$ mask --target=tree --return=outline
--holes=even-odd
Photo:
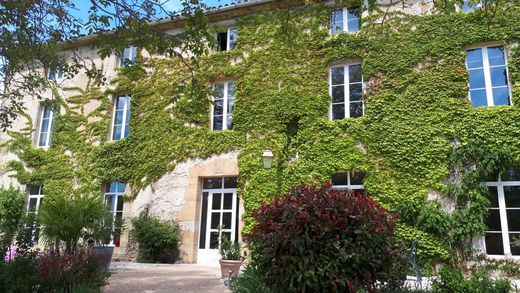
[[[118,52],[130,44],[145,48],[151,53],[179,58],[195,72],[197,68],[196,59],[191,57],[204,54],[206,50],[204,40],[213,41],[213,37],[209,32],[204,12],[207,7],[203,2],[195,0],[178,0],[181,10],[176,12],[166,10],[167,0],[91,0],[88,12],[88,20],[84,22],[72,13],[77,8],[73,0],[22,0],[18,1],[0,0],[0,84],[0,99],[2,103],[0,111],[0,127],[4,132],[24,109],[22,98],[29,95],[41,99],[40,92],[50,84],[45,77],[45,70],[54,70],[59,68],[68,78],[82,71],[99,83],[103,82],[101,70],[95,67],[93,62],[80,56],[71,44],[73,40],[88,34],[95,34],[95,41],[90,45],[97,50],[102,59]],[[181,18],[185,20],[186,28],[182,34],[170,35],[158,29],[154,21],[162,16],[170,19]],[[72,51],[72,58],[66,61],[59,51],[66,48]]]

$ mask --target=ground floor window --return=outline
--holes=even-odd
[[[511,255],[516,256],[520,255],[520,170],[515,168],[511,168],[500,174],[497,179],[486,183],[489,191],[490,208],[486,222],[488,229],[485,233],[485,247],[487,255]]]
[[[331,179],[332,181],[333,189],[342,190],[364,190],[363,182],[366,174],[362,172],[340,171],[333,175]]]
[[[218,249],[222,237],[227,237],[234,242],[238,241],[238,215],[239,199],[237,195],[237,177],[221,177],[217,178],[207,178],[203,179],[203,189],[202,196],[199,245],[199,249]]]
[[[28,199],[27,210],[27,214],[28,220],[25,227],[26,232],[29,236],[33,242],[37,243],[39,239],[39,226],[36,220],[37,215],[44,198],[43,185],[28,185],[27,188],[29,194]]]
[[[114,224],[114,228],[110,239],[106,239],[106,243],[107,242],[118,247],[120,246],[121,226],[123,218],[124,195],[126,186],[124,182],[112,182],[106,185],[106,189],[105,196],[104,194],[105,203],[110,212],[113,216]]]

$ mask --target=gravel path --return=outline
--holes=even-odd
[[[104,288],[103,292],[107,293],[126,292],[204,292],[214,292],[218,293],[223,292],[227,293],[230,292],[223,284],[223,280],[220,279],[220,268],[217,266],[208,266],[192,264],[156,264],[126,263],[116,262],[111,265],[112,275],[109,280],[109,284]]]

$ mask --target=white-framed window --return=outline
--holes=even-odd
[[[354,118],[363,116],[364,112],[364,105],[362,97],[363,93],[363,84],[361,64],[352,64],[348,65],[345,65],[330,67],[329,74],[329,92],[332,98],[331,106],[329,112],[329,116],[331,120],[337,120],[345,118]]]
[[[121,224],[123,219],[123,215],[124,197],[126,185],[124,182],[111,182],[106,185],[106,191],[104,195],[104,201],[113,217],[114,223],[114,228],[111,235],[110,239],[106,239],[109,244],[119,247],[120,245],[121,228],[116,227],[118,223]]]
[[[213,102],[211,112],[211,130],[231,130],[233,127],[233,123],[232,114],[234,105],[236,86],[234,81],[225,81],[221,82],[216,82],[213,86],[214,95],[212,97]]]
[[[131,113],[130,109],[130,105],[131,97],[128,95],[124,95],[118,96],[114,99],[114,107],[112,129],[112,140],[115,141],[122,139],[128,136],[130,131],[129,122]]]
[[[234,49],[236,46],[238,31],[236,28],[229,28],[224,32],[217,33],[216,37],[217,41],[217,46],[216,50],[219,51],[226,51]]]
[[[40,124],[38,136],[38,141],[37,143],[38,147],[49,147],[51,139],[53,127],[55,116],[55,104],[42,104],[40,114]]]
[[[511,89],[509,83],[508,76],[506,55],[503,46],[491,46],[471,49],[466,51],[466,64],[469,76],[469,97],[474,107],[485,106],[510,105]]]
[[[29,233],[33,242],[38,242],[39,236],[39,226],[36,220],[37,215],[44,198],[43,185],[28,185],[27,190],[29,194],[28,196],[27,209],[27,215],[29,220],[26,227],[26,233]]]
[[[366,175],[364,172],[362,172],[340,171],[333,175],[331,179],[333,187],[333,189],[342,190],[364,190],[363,182]]]
[[[346,32],[351,33],[359,31],[360,25],[360,10],[357,6],[356,8],[345,8],[333,10],[331,14],[330,27],[331,27],[330,32],[333,34],[337,34],[341,32]]]
[[[520,170],[515,168],[510,168],[499,175],[496,181],[486,182],[489,192],[490,207],[488,216],[486,220],[487,228],[484,239],[486,254],[492,256],[520,256]]]
[[[63,78],[63,71],[61,68],[57,68],[55,69],[48,69],[47,75],[47,79],[49,80],[53,80],[55,81],[59,80]]]
[[[137,47],[135,46],[130,46],[125,48],[124,48],[121,53],[119,60],[119,66],[121,67],[131,65],[135,63],[137,56]]]

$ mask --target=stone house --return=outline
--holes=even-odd
[[[94,90],[84,73],[67,79],[59,70],[41,70],[59,86],[44,93],[48,102],[26,97],[27,116],[19,117],[10,132],[1,136],[2,142],[17,140],[12,133],[23,132],[30,139],[31,149],[43,158],[48,151],[55,159],[77,161],[80,166],[51,174],[52,163],[28,164],[18,149],[3,150],[1,184],[19,186],[28,192],[27,212],[36,213],[47,191],[63,183],[64,178],[90,178],[115,216],[129,220],[147,207],[154,216],[167,220],[177,219],[182,229],[182,262],[217,263],[219,233],[227,234],[236,241],[243,241],[240,231],[249,230],[248,213],[265,200],[301,181],[320,182],[330,180],[337,189],[365,189],[390,210],[400,212],[403,223],[397,234],[405,241],[418,240],[426,257],[439,260],[447,258],[451,251],[445,241],[471,241],[477,250],[495,258],[517,257],[520,253],[520,184],[519,173],[513,167],[520,157],[515,84],[518,74],[515,48],[517,25],[505,20],[520,14],[520,8],[513,6],[508,12],[498,11],[487,28],[478,24],[491,8],[463,1],[448,1],[450,6],[440,7],[430,0],[305,3],[262,0],[244,2],[216,8],[207,14],[213,26],[218,26],[217,46],[203,61],[208,71],[207,81],[214,94],[200,110],[203,115],[188,114],[182,103],[194,108],[201,104],[191,101],[168,102],[155,76],[153,69],[124,89],[117,85],[118,80],[137,59],[153,60],[146,50],[131,45],[119,54],[102,59],[90,45],[94,37],[86,36],[63,48],[63,55],[70,56],[73,50],[102,69],[108,83]],[[486,181],[490,195],[471,199],[452,195],[454,185],[473,191],[479,187],[464,184],[464,169],[452,161],[452,149],[473,146],[497,154],[507,145],[508,164],[497,167],[501,174]],[[171,34],[183,32],[182,20],[161,20],[156,27]],[[112,237],[117,255],[124,258],[129,239],[127,232]],[[67,119],[80,116],[86,119],[75,128],[76,134],[67,134]],[[173,88],[178,80],[159,70],[159,76]],[[83,149],[70,147],[76,138],[86,143]],[[461,24],[460,30],[438,28],[444,21],[449,26]],[[296,18],[283,20],[282,11],[294,12]],[[45,169],[48,177],[30,175]],[[261,161],[271,159],[275,158],[270,169]],[[473,202],[484,203],[475,214]],[[78,107],[77,96],[85,97]]]

